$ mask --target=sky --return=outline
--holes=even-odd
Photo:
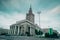
[[[39,26],[39,19],[38,12],[40,12],[41,10],[40,17],[40,28],[52,28],[60,32],[60,0],[0,0],[0,28],[2,28],[9,29],[10,25],[15,23],[17,21],[24,20],[26,16],[26,13],[28,13],[30,6],[31,5],[33,13],[35,14],[35,24],[38,24]]]

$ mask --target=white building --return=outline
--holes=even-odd
[[[35,35],[35,29],[41,30],[39,29],[41,28],[37,27],[39,26],[34,23],[34,13],[33,15],[31,5],[29,11],[26,15],[26,19],[21,21],[16,22],[16,23],[11,25],[10,28],[10,34],[13,35],[25,35],[30,34],[31,35]]]

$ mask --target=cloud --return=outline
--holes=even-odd
[[[15,23],[17,21],[25,19],[25,14],[21,13],[20,14],[17,12],[12,13],[14,14],[8,14],[0,15],[0,27],[7,29],[5,28],[9,29],[9,27],[10,25]]]
[[[41,6],[40,3],[37,0],[31,0],[29,1],[29,0],[10,0],[6,2],[6,1],[3,1],[1,2],[4,5],[2,7],[3,10],[5,10],[5,11],[14,11],[12,13],[5,13],[5,12],[2,12],[0,11],[0,14],[2,14],[0,15],[0,26],[4,28],[9,28],[9,26],[17,21],[25,19],[25,13],[19,13],[17,12],[19,10],[19,11],[23,11],[24,12],[24,9],[26,11],[27,8],[28,8],[28,6],[30,6],[30,2],[34,8],[35,7],[36,8],[44,9],[44,10],[42,10],[41,14],[40,14],[40,25],[41,25],[41,28],[48,28],[49,25],[51,27],[59,30],[58,28],[60,28],[59,26],[60,26],[60,5],[56,6],[54,8],[51,9],[48,9],[49,10],[45,9],[45,6],[48,7],[47,5],[45,5],[44,3],[40,1],[42,3],[44,4]],[[35,13],[35,11],[38,11],[35,9],[34,14],[35,14],[35,23],[39,24],[39,18],[38,16],[37,13]],[[47,3],[43,0],[44,2],[49,5],[48,1]],[[40,6],[43,8],[40,8]],[[36,5],[38,5],[36,6]],[[57,19],[57,18],[59,18]],[[37,3],[38,2],[38,3]],[[53,2],[52,2],[53,3]],[[42,6],[43,6],[43,7]],[[34,9],[33,9],[34,10]],[[59,16],[58,16],[59,15]]]
[[[60,6],[57,6],[49,10],[42,10],[41,14],[40,15],[40,27],[43,28],[52,28],[57,30],[60,31],[59,27],[60,29]],[[35,20],[38,25],[39,23],[39,17],[37,13],[34,15],[36,15],[36,19]],[[57,15],[58,15],[58,16],[57,17]]]
[[[60,31],[59,27],[60,29],[60,21],[57,21],[56,17],[55,16],[60,13],[60,11],[56,11],[59,10],[59,6],[56,7],[48,11],[45,10],[41,12],[40,17],[40,27],[43,28],[49,28],[50,27],[55,29],[59,31]],[[10,25],[15,23],[17,21],[24,20],[26,16],[26,14],[25,13],[13,12],[9,14],[3,13],[5,12],[0,12],[1,16],[0,14],[0,27],[7,29],[9,29],[9,27]],[[38,24],[39,24],[39,17],[37,13],[36,12],[32,12],[35,14],[35,23]],[[57,17],[59,17],[58,15]],[[55,11],[54,12],[54,10],[55,10]],[[51,17],[51,15],[52,15],[52,16]],[[54,17],[53,18],[53,16],[54,16]]]
[[[37,11],[39,9],[41,10],[41,9],[48,9],[49,8],[55,7],[54,5],[56,5],[57,3],[60,3],[59,1],[53,0],[53,1],[52,0],[0,0],[0,10],[5,12],[14,12],[14,11],[19,11],[19,12],[26,11],[29,8],[30,4],[32,5],[33,8],[33,10]],[[52,2],[52,3],[51,2]],[[53,4],[53,5],[52,5]]]
[[[60,5],[57,6],[53,8],[54,9],[49,10],[49,14],[55,14],[60,13]],[[48,12],[47,11],[47,13],[48,13]]]

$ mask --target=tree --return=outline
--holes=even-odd
[[[45,33],[45,37],[54,38],[58,38],[58,37],[57,33],[52,32],[54,33],[53,34]]]
[[[7,35],[7,33],[3,33],[0,35]]]
[[[45,37],[49,37],[49,33],[45,33]]]
[[[43,32],[39,30],[39,35],[42,35],[43,33]]]
[[[43,32],[39,30],[39,32],[36,28],[35,31],[36,35],[42,35],[43,33]]]
[[[39,34],[37,29],[35,29],[35,34],[38,35]]]

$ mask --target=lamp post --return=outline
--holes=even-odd
[[[41,11],[39,12],[37,12],[39,16],[39,28],[40,26],[40,15]]]

